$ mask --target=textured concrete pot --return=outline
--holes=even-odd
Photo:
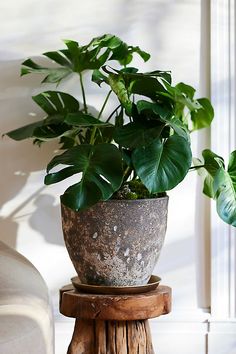
[[[142,285],[147,283],[152,273],[159,256],[165,237],[167,221],[168,196],[163,198],[135,200],[111,200],[99,203],[85,211],[76,212],[62,205],[62,223],[65,242],[68,252],[81,282],[87,284],[91,284],[112,286],[123,286]]]

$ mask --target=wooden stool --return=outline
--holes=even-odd
[[[66,316],[76,318],[73,336],[69,346],[67,354],[154,354],[148,320],[170,312],[171,304],[171,289],[166,286],[160,286],[155,290],[141,294],[129,295],[104,295],[83,293],[74,289],[73,285],[64,286],[60,291],[60,312]]]

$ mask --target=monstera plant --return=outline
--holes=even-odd
[[[57,65],[46,67],[40,65],[29,59],[23,62],[21,74],[37,73],[44,75],[43,83],[53,83],[57,85],[74,74],[78,76],[80,84],[79,93],[82,103],[69,94],[58,90],[43,92],[33,97],[36,104],[40,106],[45,113],[45,117],[41,120],[7,133],[8,136],[16,140],[33,138],[36,145],[57,138],[64,153],[54,157],[47,167],[46,184],[56,183],[77,173],[82,173],[80,180],[66,190],[62,198],[63,203],[75,210],[87,208],[100,200],[108,200],[130,180],[135,180],[145,187],[150,196],[170,190],[183,180],[191,165],[192,158],[189,133],[194,130],[209,126],[213,117],[213,109],[207,98],[194,99],[195,89],[183,83],[172,86],[171,73],[158,70],[142,73],[130,65],[134,54],[139,55],[146,62],[151,56],[137,47],[129,46],[113,34],[92,39],[89,44],[80,46],[77,42],[69,40],[64,41],[66,48],[58,51],[48,52],[42,54]],[[99,86],[98,90],[105,90],[104,104],[95,116],[88,104],[83,79],[85,73],[90,73],[91,80]],[[117,104],[110,113],[104,114],[105,106],[112,95],[116,97]],[[52,172],[53,168],[62,165],[62,169]]]

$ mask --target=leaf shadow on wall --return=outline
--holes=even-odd
[[[0,217],[0,239],[11,247],[16,248],[18,231],[20,225],[25,217],[27,218],[27,222],[31,229],[39,232],[46,242],[59,245],[63,245],[63,241],[61,228],[60,213],[59,206],[54,204],[58,198],[51,195],[43,194],[41,193],[47,188],[43,184],[43,178],[40,184],[41,173],[37,174],[38,171],[35,170],[29,165],[30,172],[23,168],[24,172],[21,176],[15,174],[15,169],[7,169],[5,175],[5,191],[0,196],[0,201],[1,205],[9,203],[9,212],[2,213]],[[37,184],[34,188],[32,180],[31,174],[36,172],[37,179]],[[33,242],[30,232],[30,228],[28,228],[29,238],[29,242]],[[16,152],[15,157],[16,159],[18,152]]]
[[[41,181],[40,171],[44,170],[48,162],[52,157],[57,147],[55,143],[49,143],[41,148],[32,145],[32,141],[26,141],[16,142],[5,136],[0,141],[0,162],[1,166],[0,183],[1,188],[0,199],[1,212],[0,221],[0,239],[15,249],[17,242],[18,227],[21,215],[25,209],[43,190],[43,176]],[[34,89],[39,87],[39,77],[21,79],[19,74],[21,59],[16,61],[0,62],[0,74],[1,78],[0,87],[0,135],[9,131],[38,120],[43,117],[43,112],[36,106],[31,97],[35,93]],[[32,212],[36,215],[38,206],[36,204],[36,209]],[[42,86],[38,90],[42,91],[46,88]]]
[[[40,233],[44,238],[46,242],[59,245],[64,245],[64,242],[62,236],[60,215],[60,211],[58,205],[54,205],[55,199],[53,196],[46,194],[40,194],[34,201],[34,206],[36,206],[35,211],[31,215],[28,221],[32,229]]]

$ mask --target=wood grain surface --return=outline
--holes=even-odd
[[[171,288],[164,286],[158,286],[158,288],[152,291],[146,293],[133,295],[103,295],[82,293],[74,289],[72,285],[71,286],[67,286],[61,289],[60,294],[60,312],[65,316],[83,319],[117,320],[118,321],[141,320],[157,317],[161,315],[169,313],[171,309]]]
[[[148,320],[132,321],[114,321],[92,320],[82,320],[76,319],[74,331],[72,339],[68,349],[68,354],[154,354]]]

